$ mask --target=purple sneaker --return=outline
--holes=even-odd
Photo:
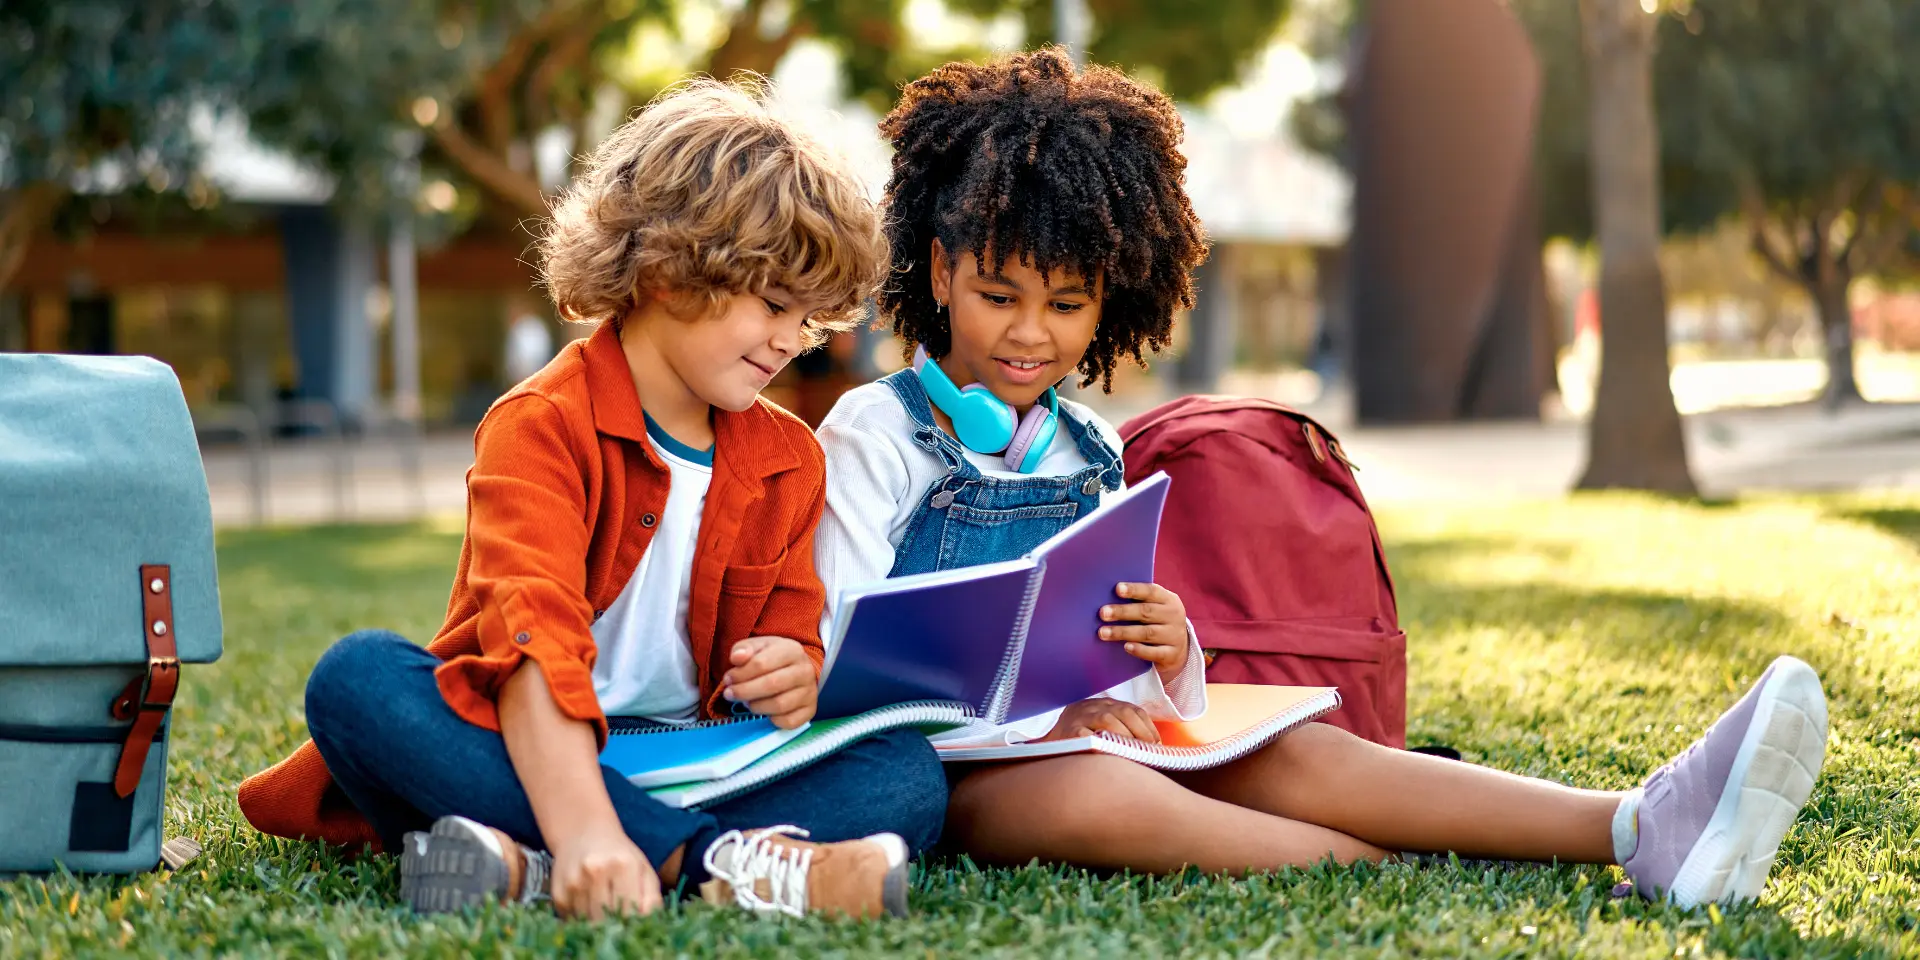
[[[1808,797],[1823,762],[1829,717],[1819,678],[1805,662],[1784,655],[1775,660],[1752,689],[1687,750],[1646,779],[1638,811],[1638,839],[1634,852],[1623,865],[1636,890],[1649,899],[1664,898],[1682,907],[1756,899],[1764,886],[1779,844]]]

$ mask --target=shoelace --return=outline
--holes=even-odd
[[[807,878],[813,856],[813,850],[779,846],[772,842],[773,836],[786,835],[805,839],[809,832],[794,825],[778,825],[743,834],[740,830],[726,831],[708,847],[703,858],[705,868],[712,877],[728,882],[737,905],[757,913],[778,912],[797,917],[805,916],[807,907]],[[721,866],[717,855],[730,844],[738,846],[729,865]],[[756,887],[760,880],[766,880],[770,896],[763,898]]]
[[[524,867],[519,903],[529,904],[550,899],[549,882],[551,867],[551,855],[545,852],[532,850],[523,846],[521,849]]]

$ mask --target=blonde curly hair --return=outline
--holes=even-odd
[[[562,318],[576,322],[618,322],[651,295],[665,295],[670,311],[681,317],[706,316],[719,309],[730,295],[779,287],[822,306],[806,321],[807,347],[860,324],[890,260],[877,209],[841,160],[771,109],[764,80],[732,85],[702,78],[669,89],[602,142],[558,202],[539,248],[542,278]]]

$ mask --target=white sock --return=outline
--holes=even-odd
[[[1615,862],[1622,865],[1636,852],[1638,841],[1637,813],[1642,797],[1642,790],[1636,788],[1625,795],[1617,807],[1612,820],[1611,831]]]

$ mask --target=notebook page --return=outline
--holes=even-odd
[[[1113,591],[1120,582],[1152,582],[1158,530],[1170,478],[1158,473],[1106,501],[1099,509],[1035,550],[1034,556],[1044,570],[1022,651],[1017,683],[1006,716],[1015,719],[1031,716],[1092,696],[1153,669],[1149,663],[1126,654],[1121,643],[1099,640],[1101,605],[1124,602]]]
[[[1111,754],[1163,770],[1192,770],[1209,768],[1241,758],[1295,729],[1339,708],[1340,697],[1333,687],[1274,687],[1254,685],[1208,684],[1209,712],[1198,721],[1156,723],[1164,742],[1153,745],[1129,738],[1104,735],[1007,745],[936,748],[943,762],[987,761],[1000,762],[1090,752]]]
[[[914,582],[888,581],[844,592],[819,701],[818,718],[846,717],[893,703],[921,700],[959,701],[983,713],[1007,654],[1013,626],[1025,601],[1033,569],[1028,561],[967,568],[967,577]]]

